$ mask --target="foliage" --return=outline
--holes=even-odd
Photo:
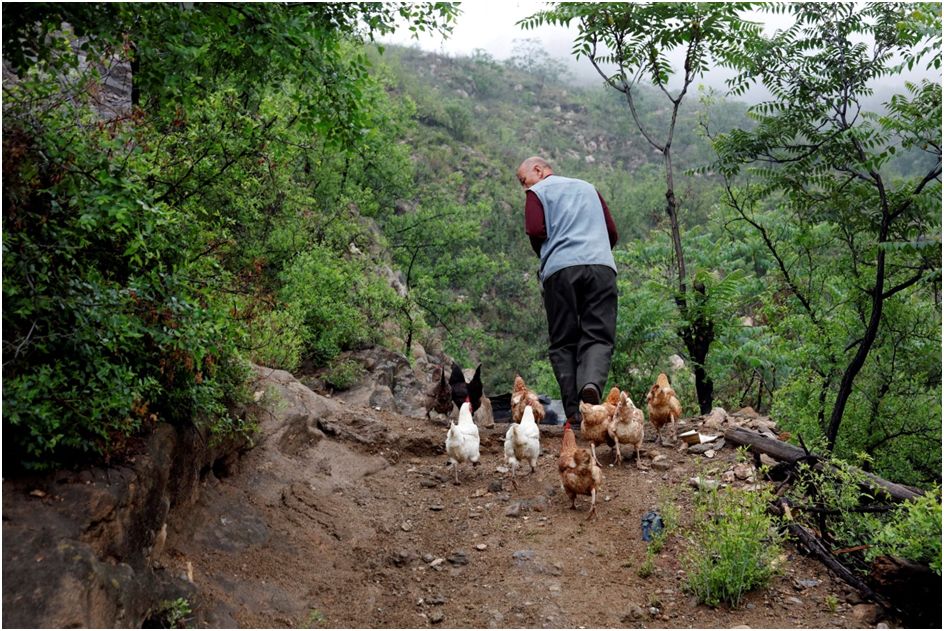
[[[829,446],[847,454],[838,430],[847,417],[860,426],[864,416],[856,414],[856,397],[867,396],[869,364],[880,360],[881,347],[891,343],[896,349],[882,358],[901,357],[907,349],[887,312],[908,304],[927,304],[940,289],[940,84],[926,80],[891,98],[884,113],[865,111],[860,100],[871,93],[870,82],[895,72],[890,60],[895,53],[908,56],[930,36],[920,23],[929,13],[940,23],[940,12],[926,4],[917,8],[901,3],[869,4],[862,10],[851,5],[810,3],[785,5],[796,20],[792,26],[767,38],[746,40],[743,54],[734,60],[741,73],[732,83],[737,94],[758,80],[772,93],[772,99],[752,107],[748,113],[757,123],[751,130],[733,129],[714,138],[719,157],[714,167],[728,178],[727,203],[758,235],[776,263],[783,299],[782,307],[797,339],[800,326],[810,332],[815,348],[805,367],[818,375],[821,428]],[[918,171],[902,176],[892,166],[894,154],[917,148],[927,153]],[[874,47],[861,43],[862,37],[874,38]]]
[[[319,365],[330,360],[343,351],[365,347],[379,340],[379,326],[397,307],[397,296],[394,290],[380,278],[370,276],[357,260],[338,259],[335,252],[322,246],[313,246],[299,255],[283,272],[280,299],[298,313],[303,326],[303,340],[306,356],[310,356]]]
[[[192,607],[187,598],[180,597],[173,600],[162,600],[158,606],[158,611],[149,617],[149,622],[160,624],[159,628],[174,629],[185,628],[192,614]]]
[[[4,253],[4,344],[8,359],[4,367],[5,436],[19,448],[24,465],[34,468],[46,467],[52,454],[106,454],[113,436],[132,434],[154,420],[152,414],[176,423],[207,416],[233,402],[235,387],[245,375],[235,347],[241,337],[213,294],[190,278],[219,272],[213,260],[188,258],[193,251],[178,247],[172,237],[186,222],[148,188],[140,174],[149,172],[148,157],[137,145],[140,138],[125,126],[76,125],[76,116],[89,116],[85,108],[57,105],[42,77],[21,82],[7,93],[12,102],[5,114]],[[42,120],[34,118],[34,110],[19,107],[23,102],[45,110]]]
[[[878,515],[859,511],[860,506],[874,498],[862,490],[865,479],[864,473],[843,460],[831,459],[828,466],[818,469],[805,464],[799,465],[795,484],[788,495],[795,503],[816,507],[816,526],[827,540],[832,542],[838,547],[853,547],[869,540],[880,524]]]
[[[941,542],[941,531],[942,509],[939,489],[935,489],[912,501],[906,501],[888,523],[875,536],[866,558],[870,560],[880,555],[894,555],[927,565],[940,576],[942,563]]]
[[[3,12],[4,55],[19,77],[4,84],[4,184],[3,255],[4,435],[19,457],[5,461],[9,467],[49,468],[97,457],[120,458],[129,438],[160,420],[206,427],[214,435],[252,432],[252,420],[231,417],[228,411],[244,394],[245,354],[293,366],[306,351],[324,358],[373,338],[377,323],[400,306],[390,288],[375,279],[376,259],[344,260],[340,255],[369,245],[369,228],[356,220],[360,209],[369,216],[398,194],[405,152],[390,140],[397,129],[380,85],[368,76],[366,58],[357,41],[391,30],[395,19],[407,18],[414,29],[447,28],[456,10],[452,5],[202,5],[158,4],[56,5],[24,4]],[[95,106],[103,72],[121,61],[131,65],[131,106],[114,114]],[[296,285],[307,277],[322,284],[349,319],[337,326],[322,323],[320,305]],[[307,269],[304,264],[317,257],[330,262],[323,271]]]
[[[935,488],[914,500],[904,502],[892,512],[870,512],[864,508],[875,502],[875,496],[863,490],[869,480],[861,470],[844,461],[834,458],[817,468],[802,464],[798,467],[796,482],[789,491],[788,497],[796,508],[796,512],[811,522],[824,538],[836,547],[853,547],[864,545],[869,549],[856,563],[863,573],[868,572],[866,563],[881,555],[895,555],[928,565],[939,574],[941,566],[941,508],[939,488]],[[869,466],[868,455],[862,454],[862,466]]]
[[[780,553],[780,540],[766,511],[769,493],[761,492],[745,492],[730,488],[707,491],[698,495],[688,539],[690,544],[683,557],[683,567],[686,572],[688,589],[703,603],[713,607],[723,602],[738,606],[748,591],[765,585],[776,572],[776,563]]]
[[[324,375],[326,383],[337,390],[346,390],[356,384],[363,374],[364,370],[360,363],[348,358],[337,358],[329,364],[328,369]]]

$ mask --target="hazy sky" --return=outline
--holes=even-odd
[[[413,40],[406,28],[385,40],[404,45],[417,45],[423,50],[458,56],[468,56],[477,48],[484,49],[497,59],[506,59],[511,55],[515,39],[535,38],[540,40],[545,49],[560,57],[568,56],[576,28],[567,29],[555,26],[546,26],[529,32],[516,26],[516,22],[544,8],[548,3],[535,1],[493,0],[468,1],[460,2],[461,13],[450,37],[446,40],[439,36],[421,36],[419,40]]]
[[[550,55],[566,63],[575,77],[581,82],[603,83],[586,59],[575,60],[570,51],[577,31],[577,27],[542,26],[534,30],[525,30],[517,26],[516,22],[546,7],[550,3],[531,0],[467,0],[460,3],[461,11],[451,35],[446,39],[439,36],[425,35],[415,40],[405,28],[381,41],[410,46],[417,46],[423,50],[454,56],[469,56],[479,47],[500,61],[511,57],[515,46],[515,40],[536,39]],[[765,33],[772,34],[775,30],[785,28],[793,21],[791,16],[752,12],[748,18],[763,22]],[[719,90],[725,90],[724,81],[733,74],[725,69],[716,69],[708,72],[696,82],[709,85]],[[900,84],[904,81],[940,75],[922,69],[883,79],[882,84]],[[754,88],[740,98],[749,101],[765,97],[766,90]],[[683,53],[680,48],[676,53],[678,63],[673,63],[673,67],[680,67]],[[872,85],[880,91],[882,86]]]

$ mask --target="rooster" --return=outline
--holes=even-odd
[[[656,429],[658,442],[662,441],[661,429],[665,425],[670,423],[673,427],[672,439],[674,444],[677,438],[677,422],[681,414],[681,406],[674,390],[670,385],[666,373],[660,373],[656,381],[647,394],[647,405],[650,420]]]
[[[511,468],[513,485],[517,490],[516,473],[519,462],[529,462],[531,469],[531,473],[535,472],[537,460],[540,454],[540,432],[535,419],[532,406],[528,405],[525,409],[520,423],[511,423],[506,433],[504,447],[505,459]]]
[[[571,498],[571,509],[576,509],[576,495],[591,495],[591,507],[587,520],[591,519],[595,514],[596,491],[603,481],[602,469],[598,466],[591,452],[577,447],[576,437],[569,423],[565,423],[558,464],[562,490]]]
[[[461,408],[463,402],[468,400],[471,404],[471,411],[474,414],[481,404],[481,399],[483,392],[483,388],[481,378],[481,364],[477,367],[471,380],[467,384],[462,369],[453,361],[449,383],[451,390],[451,396],[454,403],[457,408]]]
[[[644,438],[644,419],[642,410],[635,407],[634,403],[626,392],[621,392],[613,417],[613,421],[608,428],[608,432],[616,447],[616,458],[618,463],[622,462],[621,444],[629,444],[634,446],[636,455],[636,465],[638,469],[643,469],[640,463],[640,447]]]
[[[458,423],[451,423],[446,437],[445,449],[454,470],[455,484],[459,485],[458,472],[458,464],[465,462],[471,462],[473,466],[478,466],[480,455],[479,449],[480,445],[479,432],[473,420],[470,401],[467,397],[459,409]]]
[[[610,435],[609,430],[620,395],[619,388],[613,387],[604,403],[596,405],[580,402],[579,407],[581,418],[581,438],[589,442],[594,460],[598,462],[595,453],[595,445],[606,443],[612,448],[616,445]]]
[[[451,412],[453,407],[452,392],[450,385],[446,382],[444,367],[440,366],[438,370],[439,374],[439,382],[436,384],[427,392],[425,405],[426,409],[426,417],[429,421],[431,412],[435,411],[441,414],[447,415]]]
[[[544,408],[535,392],[529,390],[520,374],[516,374],[510,401],[512,420],[515,423],[519,423],[523,417],[524,411],[527,406],[531,406],[537,423],[542,422],[545,416]]]

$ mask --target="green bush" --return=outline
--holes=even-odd
[[[312,246],[309,250],[299,255],[283,274],[283,285],[280,296],[290,309],[300,314],[305,351],[319,365],[324,365],[343,351],[362,348],[381,339],[379,324],[396,313],[399,303],[397,294],[384,280],[375,277],[358,262],[343,259],[325,246]]]
[[[355,385],[360,378],[364,373],[363,367],[356,361],[349,359],[342,359],[331,362],[324,376],[325,380],[329,385],[338,390],[345,390]]]
[[[304,348],[304,343],[302,338],[303,328],[300,315],[295,311],[288,309],[276,309],[254,317],[248,326],[249,356],[252,361],[258,364],[291,372],[298,368]]]
[[[188,219],[162,201],[148,184],[149,158],[139,147],[149,142],[148,132],[128,122],[109,126],[76,124],[90,118],[89,109],[49,93],[49,79],[33,77],[14,86],[6,96],[12,103],[4,112],[3,323],[4,359],[3,432],[18,457],[4,464],[44,470],[69,462],[119,454],[125,438],[158,419],[185,424],[210,417],[226,409],[244,372],[237,358],[238,329],[209,290],[205,279],[219,272],[210,259],[193,255],[204,244],[180,244],[175,239]],[[32,108],[42,109],[44,116],[37,120]]]
[[[699,601],[710,606],[716,606],[723,602],[738,606],[746,593],[755,588],[764,586],[776,572],[775,563],[780,553],[780,537],[772,528],[771,518],[765,513],[769,493],[740,491],[730,488],[705,492],[699,495],[689,536],[689,546],[683,556],[683,567],[686,571],[688,588]]]
[[[893,515],[891,522],[878,531],[867,554],[867,561],[881,555],[894,555],[927,565],[940,576],[942,565],[941,541],[942,537],[942,507],[940,499],[940,490],[936,489],[912,501],[905,502]]]

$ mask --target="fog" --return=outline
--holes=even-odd
[[[602,85],[603,80],[586,58],[575,59],[570,50],[577,32],[577,27],[543,26],[530,31],[522,28],[515,23],[549,6],[547,2],[482,0],[477,2],[466,1],[460,3],[461,12],[451,35],[446,38],[426,34],[414,39],[405,28],[393,35],[383,38],[382,42],[414,47],[452,57],[470,56],[479,48],[497,60],[504,61],[514,56],[516,47],[520,49],[525,40],[535,40],[549,56],[558,60],[567,68],[574,83],[585,86]],[[870,101],[884,101],[894,91],[899,91],[906,81],[917,81],[923,78],[935,78],[940,82],[940,73],[917,69],[886,78],[871,86],[875,92]],[[755,12],[744,14],[747,19],[760,23],[767,35],[786,28],[792,23],[792,17],[788,15]],[[733,76],[733,72],[724,68],[713,68],[697,79],[694,84],[723,93],[728,90],[725,81]],[[737,98],[751,104],[770,96],[763,88],[755,88]],[[681,68],[685,51],[678,49],[669,54],[674,67]],[[678,77],[669,87],[676,87]]]

